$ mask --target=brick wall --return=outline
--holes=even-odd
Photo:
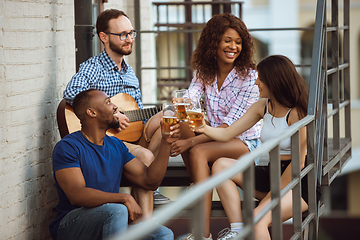
[[[0,240],[7,240],[41,240],[50,239],[48,225],[56,214],[53,210],[57,203],[57,195],[54,183],[51,162],[51,155],[53,147],[60,138],[56,123],[56,108],[62,97],[62,92],[75,71],[74,11],[74,0],[2,0],[0,4]],[[133,14],[134,8],[132,1],[124,1],[110,0],[105,8],[117,8],[126,11],[134,24]],[[135,67],[135,52],[128,59],[129,63]],[[140,2],[150,4],[146,0]]]
[[[54,216],[53,208],[57,202],[57,196],[52,173],[51,156],[53,146],[59,139],[59,135],[56,125],[56,111],[57,105],[62,97],[62,91],[75,71],[74,32],[74,15],[73,0],[27,0],[2,0],[0,4],[0,165],[0,239],[34,239],[38,240],[49,239],[48,224]]]

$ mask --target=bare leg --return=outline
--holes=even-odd
[[[180,139],[187,139],[195,136],[195,134],[194,132],[190,130],[189,125],[188,123],[180,123],[180,130],[181,132]],[[191,182],[193,181],[192,177],[192,173],[190,161],[190,149],[189,149],[185,151],[181,154],[181,155],[186,168],[189,174]]]
[[[162,116],[162,112],[160,112],[158,113],[149,119],[149,123],[148,121],[145,131],[146,139],[152,140],[153,136],[158,129],[160,129],[160,123]]]
[[[134,149],[131,153],[137,158],[143,162],[146,166],[149,166],[154,160],[155,159],[153,153],[149,150],[145,148],[141,147],[137,147],[139,148]]]
[[[151,217],[153,212],[153,191],[150,191],[146,189],[135,186],[133,186],[132,189],[131,193],[134,198],[137,202],[141,208],[143,212],[143,215],[141,219],[138,220],[146,219]]]
[[[242,187],[243,179],[243,174],[239,173],[216,188],[220,199],[223,206],[226,214],[230,223],[235,223],[243,221],[242,217],[241,208],[241,198],[238,190],[237,185]],[[214,175],[219,173],[230,167],[235,164],[237,160],[228,158],[221,158],[216,160],[212,168],[212,174]]]
[[[255,239],[258,240],[268,239],[270,240],[270,235],[268,229],[268,228],[271,224],[272,220],[272,216],[271,212],[268,212],[258,223],[255,227]],[[292,191],[289,191],[281,200],[281,207],[282,221],[286,221],[292,217]],[[268,193],[268,195],[259,203],[258,207],[255,208],[254,212],[254,216],[256,216],[265,206],[269,204],[271,200]],[[306,211],[308,208],[308,206],[304,200],[302,198],[301,205],[302,212]]]
[[[194,146],[190,151],[190,163],[193,175],[194,183],[198,183],[207,180],[210,176],[210,171],[208,163],[212,163],[220,157],[224,157],[237,158],[242,155],[249,151],[247,147],[241,140],[237,139],[233,139],[225,143],[212,141]],[[209,236],[210,232],[209,226],[210,226],[212,195],[211,193],[204,195],[204,235],[205,237]]]
[[[149,120],[146,127],[145,132],[139,141],[139,144],[147,148],[148,154],[152,156],[151,161],[144,164],[149,166],[153,160],[157,157],[159,152],[161,148],[161,142],[162,136],[160,126],[160,121],[162,117],[162,113],[158,113]],[[141,190],[134,186],[134,196],[137,201],[142,208],[143,212],[145,218],[152,215],[154,203],[154,195],[153,191],[146,191],[142,189]],[[150,140],[148,143],[147,139]]]
[[[143,212],[143,217],[145,218],[150,218],[153,212],[153,191],[150,191],[133,185],[131,193],[141,208]],[[135,157],[139,159],[147,166],[151,164],[154,159],[154,157],[153,153],[149,150],[145,148],[141,147],[140,147],[133,150],[132,153]]]
[[[240,196],[236,187],[236,185],[242,187],[243,179],[243,175],[244,174],[240,173],[231,178],[231,180],[226,181],[221,185],[217,187],[217,190],[225,211],[230,223],[238,222],[242,222],[241,209],[241,203]],[[270,239],[270,235],[268,229],[271,224],[272,220],[271,212],[269,212],[261,219],[255,227],[255,239],[260,240],[266,239]],[[286,221],[292,217],[292,191],[290,191],[282,198],[281,203],[281,207],[282,221]],[[220,158],[213,164],[212,171],[213,174],[216,174],[232,166],[237,161],[233,159],[224,158]],[[254,196],[259,199],[262,199],[258,206],[254,211],[254,216],[260,213],[263,208],[271,202],[270,193],[266,193],[255,191]],[[308,206],[302,198],[301,206],[303,212],[307,210]]]
[[[150,119],[148,123],[146,123],[146,127],[145,132],[142,136],[138,143],[142,146],[150,150],[153,154],[156,157],[160,148],[161,138],[162,138],[160,126],[160,121],[162,117],[162,113],[160,112],[159,112]]]
[[[158,128],[153,135],[150,142],[149,141],[148,149],[152,152],[155,157],[158,155],[159,151],[161,148],[161,140],[162,136],[161,134],[161,130],[162,129]]]

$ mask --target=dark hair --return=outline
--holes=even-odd
[[[294,65],[291,60],[284,56],[280,55],[273,55],[265,58],[257,65],[258,74],[259,78],[269,89],[271,98],[270,99],[270,105],[275,106],[271,103],[271,99],[274,99],[283,106],[289,108],[297,108],[299,119],[301,119],[307,115],[308,99],[309,93],[308,84],[301,76],[297,71]]]
[[[93,91],[96,91],[96,89],[88,89],[77,94],[74,99],[73,102],[72,107],[75,114],[81,121],[86,113],[86,110],[89,106],[89,101],[90,103],[91,96],[89,93]]]
[[[128,16],[122,11],[115,9],[109,9],[100,13],[97,18],[96,25],[97,34],[99,37],[99,33],[102,32],[107,32],[109,29],[109,21],[112,19],[116,19],[121,16],[124,16],[128,18]]]
[[[222,14],[214,15],[206,24],[201,33],[198,44],[192,55],[191,62],[190,64],[192,71],[196,71],[196,77],[200,79],[205,85],[209,85],[213,83],[216,75],[219,71],[217,61],[217,50],[224,33],[227,29],[231,28],[237,31],[242,40],[242,49],[240,55],[235,59],[234,65],[240,77],[248,74],[249,69],[255,69],[254,50],[253,42],[250,34],[244,22],[239,18],[229,13],[224,13]]]

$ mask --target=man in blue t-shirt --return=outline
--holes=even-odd
[[[73,109],[76,115],[80,120],[82,125],[81,130],[68,135],[57,143],[53,151],[53,168],[59,200],[57,207],[58,214],[56,219],[50,224],[50,231],[53,238],[59,240],[105,239],[126,230],[129,223],[136,223],[142,215],[142,209],[130,194],[119,193],[120,182],[123,175],[134,184],[144,189],[153,190],[159,186],[165,174],[169,157],[171,143],[179,138],[179,124],[173,126],[170,136],[163,134],[161,140],[161,148],[156,158],[148,167],[141,161],[132,155],[122,141],[115,137],[106,136],[106,131],[110,128],[118,128],[122,113],[118,112],[117,107],[103,91],[91,89],[80,93],[74,98]],[[161,225],[158,230],[148,239],[173,239],[173,231]]]

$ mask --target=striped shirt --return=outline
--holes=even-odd
[[[141,110],[143,107],[141,100],[141,94],[139,86],[139,82],[131,66],[126,63],[124,59],[122,62],[122,67],[120,71],[118,67],[104,50],[98,55],[90,58],[80,65],[79,71],[75,74],[67,85],[63,93],[63,96],[69,104],[71,104],[76,95],[81,92],[90,89],[90,88],[100,90],[106,93],[110,98],[119,93],[126,93],[133,97]]]
[[[189,87],[189,92],[190,96],[200,98],[204,92],[205,94],[205,98],[208,118],[211,126],[216,127],[224,123],[230,126],[248,110],[250,106],[258,100],[259,96],[259,92],[258,88],[255,84],[255,80],[257,79],[257,71],[251,69],[249,73],[244,79],[240,79],[234,67],[224,81],[219,91],[217,81],[217,77],[212,85],[204,86],[200,80],[194,77]],[[250,140],[260,138],[261,123],[259,122],[248,130],[237,136],[238,139],[243,140]]]

